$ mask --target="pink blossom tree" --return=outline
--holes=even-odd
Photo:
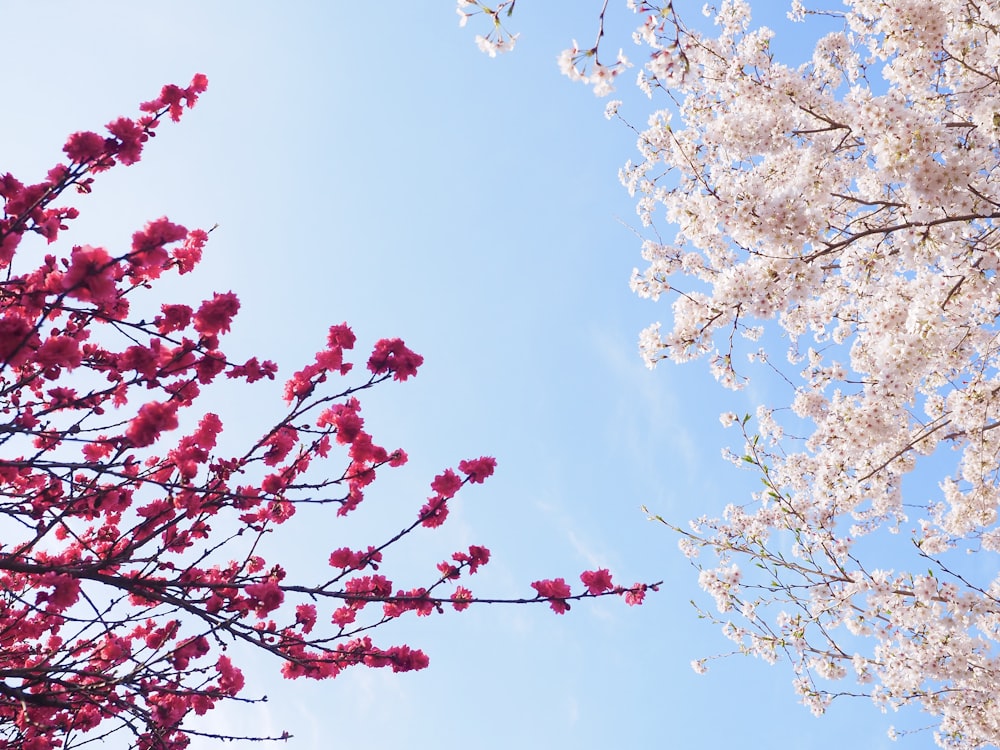
[[[207,88],[206,76],[197,75],[188,87],[167,86],[133,118],[117,118],[105,133],[77,132],[64,144],[65,160],[34,185],[0,175],[3,214],[0,218],[0,443],[0,748],[11,750],[66,749],[123,734],[133,747],[160,750],[184,748],[195,733],[186,720],[228,700],[243,700],[244,676],[226,648],[238,643],[269,653],[285,678],[331,679],[352,666],[385,667],[398,672],[425,668],[429,657],[405,644],[377,646],[372,632],[389,621],[487,602],[544,603],[560,614],[580,599],[613,594],[639,604],[648,586],[616,587],[607,570],[585,571],[575,595],[562,578],[534,582],[535,595],[506,600],[476,597],[465,583],[491,558],[483,545],[443,554],[443,562],[404,584],[377,572],[399,539],[442,525],[460,488],[490,478],[497,464],[491,456],[464,460],[432,479],[429,493],[395,535],[358,549],[331,543],[307,581],[288,574],[279,561],[294,533],[296,509],[306,504],[327,507],[332,519],[356,511],[379,471],[406,463],[405,451],[382,448],[365,428],[358,396],[369,387],[413,377],[424,360],[396,338],[377,341],[359,377],[348,359],[356,338],[347,324],[333,325],[316,357],[286,380],[280,420],[234,453],[221,451],[222,417],[205,409],[206,387],[224,376],[252,389],[255,381],[275,378],[278,367],[269,360],[230,361],[219,347],[240,306],[234,292],[218,293],[196,305],[163,302],[151,320],[134,314],[165,275],[195,270],[209,233],[157,218],[133,234],[131,246],[117,251],[83,244],[45,255],[79,212],[67,204],[72,189],[88,194],[106,169],[135,163],[165,117],[177,121]]]
[[[712,616],[743,653],[792,664],[797,693],[817,715],[838,695],[866,694],[885,710],[915,704],[935,718],[938,745],[966,749],[1000,744],[1000,524],[1000,325],[998,220],[1000,216],[1000,7],[983,1],[846,0],[839,9],[808,9],[795,0],[788,15],[815,41],[811,58],[796,66],[781,63],[771,49],[775,31],[753,24],[749,2],[730,0],[707,10],[712,31],[689,25],[670,2],[627,1],[634,41],[642,50],[637,86],[655,103],[646,127],[637,128],[639,155],[619,173],[649,231],[631,287],[644,298],[671,298],[671,323],[644,331],[639,344],[647,365],[704,358],[722,385],[738,390],[760,374],[770,375],[768,398],[752,416],[725,412],[721,420],[743,433],[731,460],[758,473],[762,491],[701,515],[690,527],[674,526],[717,607]],[[574,45],[559,58],[564,72],[606,94],[629,60],[600,58],[609,3],[595,3],[600,25],[593,47]],[[461,19],[489,22],[479,46],[500,52],[513,44],[508,16],[514,5],[459,1]],[[672,226],[669,238],[655,230],[658,223]]]

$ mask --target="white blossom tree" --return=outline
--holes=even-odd
[[[1000,496],[1000,224],[1000,5],[982,0],[848,0],[837,10],[810,10],[793,1],[789,18],[822,29],[810,61],[794,67],[780,62],[770,49],[774,31],[753,25],[748,2],[729,0],[706,12],[716,27],[702,32],[670,3],[627,1],[639,20],[633,39],[643,52],[637,83],[656,106],[638,137],[639,156],[620,171],[649,235],[631,285],[641,297],[671,299],[671,321],[643,331],[640,351],[648,364],[705,358],[721,384],[737,390],[764,371],[785,388],[786,397],[759,406],[754,416],[721,415],[743,432],[742,447],[729,458],[760,473],[763,490],[708,513],[680,531],[682,548],[700,570],[700,583],[715,599],[715,618],[742,652],[793,665],[797,692],[816,714],[838,695],[865,694],[885,709],[915,704],[934,717],[936,742],[942,747],[973,748],[1000,744],[1000,525],[996,516]],[[605,94],[630,63],[620,52],[610,63],[600,58],[608,1],[602,3],[595,46],[574,45],[559,58],[563,72]],[[492,54],[512,48],[516,36],[506,29],[514,1],[493,6],[459,0],[460,16],[490,24],[478,45]]]

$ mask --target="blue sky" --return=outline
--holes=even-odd
[[[627,279],[640,262],[633,203],[617,182],[617,170],[634,152],[632,132],[603,118],[604,102],[559,75],[554,58],[572,39],[591,40],[600,3],[571,0],[519,3],[517,52],[492,61],[475,49],[473,27],[459,30],[453,2],[193,3],[56,2],[0,5],[0,46],[16,72],[5,76],[5,116],[0,119],[0,170],[34,181],[59,159],[66,135],[130,113],[168,82],[186,83],[196,71],[209,75],[210,89],[180,125],[165,125],[139,165],[103,174],[59,248],[80,242],[120,249],[147,220],[163,215],[188,226],[218,226],[198,273],[161,286],[163,300],[194,303],[215,291],[235,290],[244,305],[225,349],[232,357],[269,356],[289,375],[322,345],[328,325],[348,321],[359,337],[359,355],[380,337],[400,336],[427,360],[416,380],[380,387],[363,398],[366,423],[382,444],[406,448],[412,462],[376,482],[356,519],[313,516],[271,556],[304,571],[338,546],[369,543],[413,518],[435,473],[469,456],[496,455],[499,471],[487,484],[464,491],[448,524],[404,547],[389,568],[402,582],[471,542],[491,547],[494,561],[473,581],[478,595],[531,596],[530,581],[609,566],[619,582],[666,580],[641,609],[610,600],[582,603],[560,618],[544,607],[478,607],[464,614],[402,621],[382,637],[425,649],[432,667],[414,675],[355,670],[326,683],[285,682],[261,656],[248,654],[249,695],[268,694],[264,707],[234,706],[214,713],[207,726],[222,732],[292,732],[294,750],[341,746],[441,748],[579,747],[888,747],[886,718],[865,700],[837,705],[819,721],[795,702],[789,670],[744,659],[717,661],[706,676],[695,676],[690,660],[730,649],[718,630],[697,618],[689,599],[709,606],[670,532],[645,520],[640,504],[676,521],[715,512],[755,487],[756,478],[721,461],[720,449],[735,438],[718,424],[719,411],[753,409],[755,391],[732,395],[718,387],[703,364],[645,370],[635,344],[640,330],[669,312],[631,295]],[[253,391],[214,389],[211,406],[226,421],[228,441],[261,430],[280,415],[279,389],[262,386]],[[627,74],[623,114],[642,124],[649,105],[634,97]],[[933,747],[927,732],[893,747]]]

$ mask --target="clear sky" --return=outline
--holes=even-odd
[[[645,520],[640,504],[678,522],[716,512],[756,487],[757,478],[722,461],[719,450],[736,437],[719,426],[718,412],[752,410],[756,391],[724,393],[702,363],[647,371],[637,354],[638,331],[669,312],[631,295],[627,279],[640,261],[633,203],[617,182],[617,170],[634,152],[634,134],[602,116],[605,102],[559,75],[555,57],[573,39],[592,40],[599,1],[521,0],[515,26],[521,33],[516,52],[492,61],[475,49],[473,28],[459,29],[453,2],[74,2],[50,0],[44,3],[0,3],[0,47],[7,62],[0,133],[0,170],[34,182],[60,158],[66,135],[133,112],[166,82],[187,83],[196,71],[209,75],[210,89],[180,125],[165,124],[139,165],[102,175],[58,249],[86,243],[120,250],[147,220],[163,215],[190,227],[218,225],[198,273],[162,286],[164,301],[195,303],[213,291],[236,291],[244,305],[224,349],[235,359],[256,355],[276,360],[289,375],[322,345],[327,326],[347,320],[355,329],[361,353],[381,336],[399,336],[427,359],[415,381],[381,386],[362,400],[375,440],[407,449],[412,462],[374,484],[356,519],[344,522],[316,513],[273,556],[305,569],[338,546],[368,543],[414,518],[434,474],[468,456],[496,455],[499,473],[485,485],[464,491],[449,523],[401,551],[391,571],[402,583],[470,542],[491,547],[494,561],[471,582],[479,595],[531,596],[530,581],[609,566],[619,583],[664,579],[666,585],[640,609],[616,600],[580,603],[559,617],[544,607],[484,607],[427,619],[405,618],[380,638],[425,649],[432,663],[424,672],[353,671],[327,683],[286,682],[263,656],[248,655],[249,695],[268,694],[266,706],[234,706],[214,713],[207,725],[221,732],[292,732],[294,750],[335,747],[482,748],[797,748],[890,747],[884,733],[891,721],[863,699],[837,706],[817,720],[795,702],[789,669],[740,658],[716,662],[704,677],[691,672],[690,660],[730,649],[716,628],[698,619],[689,599],[710,606],[670,532]],[[234,443],[279,417],[278,390],[264,386],[253,391],[216,389],[210,396]],[[634,98],[628,73],[623,114],[642,124],[649,105]],[[892,747],[930,748],[933,738],[925,732]]]

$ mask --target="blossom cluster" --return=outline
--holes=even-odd
[[[516,0],[502,0],[493,9],[477,0],[458,0],[457,11],[460,21],[460,26],[464,27],[470,18],[476,15],[482,15],[489,20],[490,27],[485,35],[476,35],[475,40],[480,50],[492,57],[496,57],[498,53],[509,52],[513,49],[519,34],[512,34],[504,28],[501,17],[505,15],[509,17],[513,11]]]
[[[651,585],[636,583],[629,587],[613,586],[610,572],[606,569],[598,569],[593,571],[585,571],[579,576],[586,589],[583,593],[573,595],[570,587],[563,578],[550,579],[537,581],[530,585],[536,590],[538,598],[549,601],[551,609],[558,614],[563,614],[570,609],[570,601],[609,594],[621,596],[629,606],[640,605],[644,600],[647,590],[658,590],[659,584]]]
[[[619,171],[643,225],[652,228],[631,286],[642,298],[670,300],[669,321],[651,324],[639,337],[646,364],[704,359],[720,384],[739,390],[763,373],[779,375],[788,397],[766,388],[768,403],[751,405],[744,419],[726,411],[721,421],[742,431],[742,446],[726,456],[760,474],[765,490],[679,531],[726,634],[741,650],[771,661],[785,656],[795,667],[795,688],[812,711],[821,712],[842,689],[829,683],[854,678],[881,707],[918,706],[935,717],[937,744],[962,750],[1000,744],[1000,612],[994,556],[1000,551],[1000,307],[997,223],[1000,218],[1000,97],[1000,8],[994,3],[849,0],[829,10],[791,1],[789,20],[806,25],[793,34],[814,41],[811,57],[796,65],[782,64],[772,43],[779,31],[754,24],[748,0],[727,0],[705,8],[711,27],[688,25],[671,2],[625,1],[638,18],[633,37],[646,58],[636,83],[655,103],[645,127],[636,128],[638,155]],[[575,47],[561,56],[564,73],[583,80],[576,64],[598,51]],[[702,548],[718,552],[716,564],[698,561]],[[608,4],[594,1],[600,13],[600,43]]]
[[[22,240],[36,235],[51,245],[79,213],[59,204],[70,189],[92,192],[95,176],[117,165],[134,164],[162,119],[179,120],[206,89],[207,79],[198,74],[188,87],[165,86],[157,98],[141,105],[138,119],[117,118],[103,135],[84,131],[70,136],[64,149],[68,162],[57,165],[37,184],[23,184],[8,173],[0,177],[0,267],[5,271],[0,296],[0,398],[5,450],[0,463],[4,533],[0,548],[0,746],[8,750],[65,750],[123,732],[131,746],[152,750],[182,750],[190,741],[186,720],[242,694],[245,677],[224,650],[231,642],[252,645],[277,659],[286,678],[331,678],[356,665],[404,671],[426,668],[429,657],[410,645],[378,645],[372,630],[410,613],[421,616],[487,601],[522,603],[572,597],[567,587],[540,597],[505,600],[478,599],[464,583],[491,559],[487,547],[471,545],[413,582],[398,585],[383,572],[398,540],[444,523],[461,487],[487,480],[497,467],[493,457],[468,458],[434,477],[426,504],[393,537],[359,548],[330,544],[312,580],[300,580],[274,559],[275,543],[303,505],[325,506],[342,516],[357,510],[378,473],[407,463],[407,453],[379,445],[365,426],[358,394],[378,384],[415,377],[424,359],[395,337],[376,341],[360,376],[349,359],[357,338],[347,323],[332,325],[316,357],[286,380],[279,420],[234,452],[222,448],[223,417],[199,409],[206,387],[224,378],[249,384],[277,378],[277,364],[255,357],[235,363],[220,348],[241,306],[231,290],[194,304],[162,303],[157,314],[139,318],[130,307],[167,275],[191,273],[200,262],[209,232],[185,227],[164,217],[148,222],[122,250],[77,244],[62,254],[23,252]],[[587,596],[616,594],[605,571],[583,579]],[[646,586],[638,583],[622,595],[634,604]],[[344,470],[331,473],[326,466],[339,454]]]
[[[716,35],[696,31],[670,16],[646,16],[636,38],[650,51],[642,88],[671,93],[638,136],[639,157],[620,172],[643,224],[672,223],[675,235],[644,244],[645,269],[634,272],[633,290],[650,299],[672,296],[670,325],[653,325],[641,338],[647,364],[705,358],[721,384],[740,389],[755,371],[740,358],[778,370],[774,348],[739,344],[759,340],[763,325],[789,342],[784,380],[794,387],[788,401],[761,405],[755,419],[723,413],[723,424],[740,426],[744,442],[733,458],[762,475],[765,491],[683,530],[687,555],[708,547],[720,555],[716,565],[694,559],[726,634],[748,652],[772,662],[784,655],[794,664],[796,691],[819,714],[840,690],[829,683],[852,678],[881,706],[917,705],[937,718],[936,740],[945,747],[974,748],[1000,741],[997,577],[967,562],[966,551],[988,556],[1000,550],[1000,444],[993,428],[1000,422],[996,221],[1000,216],[996,103],[1000,90],[991,62],[1000,51],[1000,14],[989,5],[946,2],[933,7],[892,0],[848,0],[841,30],[819,36],[811,60],[792,68],[777,61],[769,45],[776,31],[752,24],[749,3],[729,0],[714,13]],[[923,466],[939,472],[940,488],[903,481]],[[865,560],[875,549],[894,551],[889,566]],[[798,3],[793,17],[808,22],[813,16]],[[907,529],[911,545],[893,539]],[[780,550],[791,539],[792,559]]]
[[[599,59],[600,43],[604,35],[604,21],[607,3],[599,14],[599,28],[596,41],[592,47],[582,48],[574,39],[571,47],[561,53],[558,60],[560,71],[572,80],[592,86],[596,96],[605,96],[613,91],[615,79],[631,65],[622,50],[618,51],[615,62],[602,64]],[[511,17],[517,0],[504,0],[492,8],[475,0],[457,0],[457,12],[460,18],[460,26],[464,27],[473,16],[482,15],[489,20],[491,28],[486,35],[476,35],[475,40],[480,50],[495,58],[498,52],[512,51],[519,34],[512,34],[503,27],[501,16]]]

